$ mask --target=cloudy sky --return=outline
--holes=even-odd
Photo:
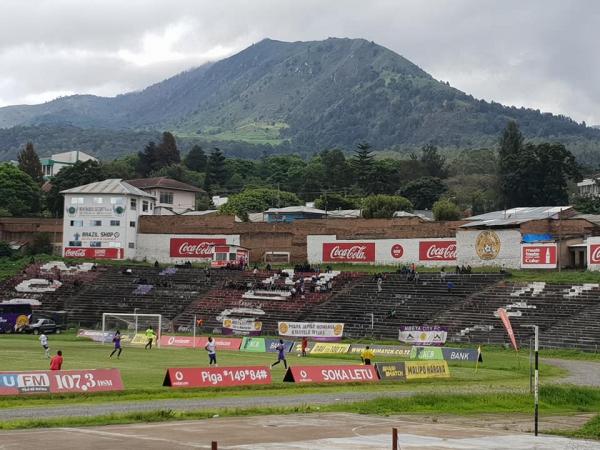
[[[600,1],[593,0],[301,0],[0,0],[0,105],[40,103],[62,95],[85,93],[109,96],[141,88],[204,62],[228,56],[266,37],[282,40],[317,40],[329,37],[362,37],[385,46],[406,57],[439,79],[479,98],[564,114],[589,124],[600,124],[600,59],[597,46],[600,41]]]

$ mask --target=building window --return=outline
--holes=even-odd
[[[110,226],[120,226],[120,221],[118,220],[111,220],[110,222]]]
[[[137,211],[137,199],[133,198],[131,199],[130,200],[130,209],[135,211],[136,209]]]
[[[109,242],[108,245],[109,247],[114,248],[121,248],[121,243],[119,242]]]
[[[81,241],[69,241],[69,244],[67,244],[71,247],[80,247],[82,245]]]
[[[93,203],[98,204],[103,204],[104,199],[101,197],[94,197],[93,199]]]
[[[169,192],[160,192],[160,203],[169,204],[173,204],[173,193]]]
[[[83,220],[71,220],[70,222],[70,226],[73,227],[83,227]]]
[[[90,222],[90,226],[94,227],[98,227],[102,226],[102,221],[100,220],[91,220]]]
[[[130,221],[129,224],[129,226],[135,228],[136,224],[136,222],[134,221]]]
[[[151,201],[150,206],[150,207],[151,212],[154,208],[154,205]]]
[[[142,210],[143,212],[147,212],[149,208],[149,204],[148,201],[144,200],[142,203]]]
[[[72,197],[71,200],[71,204],[83,204],[84,202],[84,198],[82,197]]]
[[[135,248],[135,244],[131,242],[128,244],[129,249],[130,248],[131,249]]]
[[[91,241],[89,246],[91,247],[100,248],[101,246],[101,242],[99,241]]]
[[[116,205],[120,205],[124,203],[123,198],[124,197],[111,197],[110,202],[111,200],[111,204]]]

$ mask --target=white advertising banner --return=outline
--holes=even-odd
[[[415,345],[442,345],[446,342],[447,336],[447,328],[436,326],[402,326],[399,331],[399,341]]]
[[[278,322],[279,336],[294,337],[299,338],[303,337],[312,338],[315,340],[334,341],[342,338],[344,327],[343,323],[302,322],[282,322]]]

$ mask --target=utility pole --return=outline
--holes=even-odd
[[[539,326],[535,325],[526,325],[526,327],[534,328],[534,365],[535,363],[534,372],[534,435],[538,436],[539,409]]]

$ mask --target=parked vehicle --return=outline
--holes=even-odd
[[[24,331],[28,333],[32,333],[37,335],[42,333],[46,334],[53,333],[59,334],[66,329],[65,328],[64,325],[60,325],[56,324],[53,320],[45,318],[41,318],[36,321],[32,323],[25,327]]]

